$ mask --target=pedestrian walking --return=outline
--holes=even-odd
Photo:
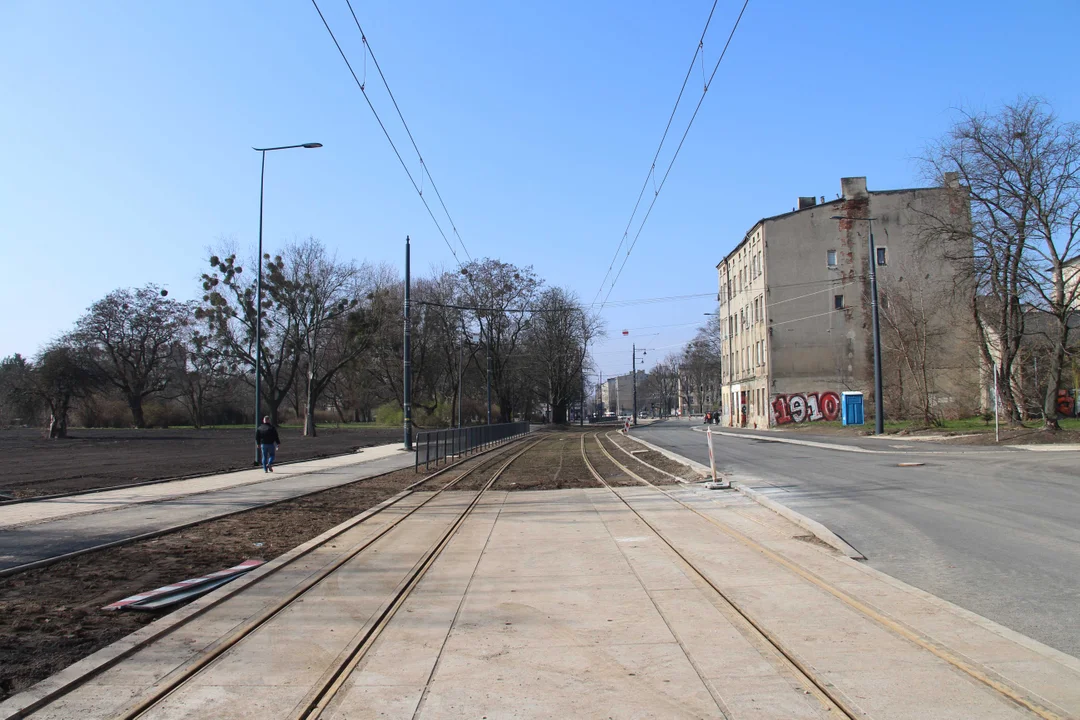
[[[265,416],[256,431],[256,444],[260,448],[262,464],[264,472],[273,472],[273,464],[275,459],[276,451],[280,444],[280,439],[276,428],[270,421],[270,416]]]

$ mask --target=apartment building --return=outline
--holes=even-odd
[[[876,247],[874,263],[883,304],[894,298],[892,310],[916,305],[922,314],[911,332],[935,339],[932,349],[914,358],[903,345],[904,320],[893,312],[895,340],[883,354],[884,398],[902,409],[921,378],[931,377],[933,402],[937,408],[972,407],[978,403],[978,355],[966,318],[971,317],[962,293],[956,292],[957,268],[926,242],[920,231],[928,214],[968,214],[966,197],[953,176],[946,179],[947,187],[868,191],[865,177],[842,178],[841,193],[835,201],[801,196],[794,211],[759,220],[718,265],[718,312],[723,320],[723,421],[725,425],[756,427],[838,419],[843,391],[863,391],[868,410],[873,411],[873,362],[867,218],[872,218]]]

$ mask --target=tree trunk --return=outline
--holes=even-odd
[[[1043,430],[1050,431],[1057,431],[1061,429],[1058,420],[1058,393],[1064,362],[1064,348],[1068,338],[1069,329],[1067,322],[1063,322],[1058,318],[1058,334],[1054,339],[1053,351],[1049,354],[1050,366],[1046,383],[1046,391],[1043,408],[1044,420]]]
[[[134,426],[141,429],[145,427],[145,422],[144,413],[142,405],[142,396],[132,394],[128,398],[128,403],[132,414]]]
[[[566,401],[563,401],[552,406],[552,422],[558,424],[564,424],[567,422],[568,406]]]
[[[316,396],[314,392],[314,380],[312,375],[309,371],[307,385],[306,404],[304,418],[304,436],[308,437],[312,437],[316,436],[315,408],[316,404]]]

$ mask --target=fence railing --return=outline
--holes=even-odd
[[[433,462],[437,468],[441,462],[450,462],[452,458],[460,457],[489,448],[494,444],[517,438],[529,432],[529,422],[509,423],[421,432],[417,433],[415,445],[416,452],[414,469],[417,471],[422,460],[426,471]]]

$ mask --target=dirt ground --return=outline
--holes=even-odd
[[[108,487],[149,480],[243,469],[252,466],[255,450],[253,430],[242,428],[197,430],[165,429],[126,430],[71,430],[69,439],[46,441],[38,429],[0,429],[0,494],[12,497],[26,497]],[[327,456],[400,440],[400,430],[391,428],[319,429],[317,437],[305,438],[299,428],[285,428],[280,431],[282,442],[278,455],[279,463]]]
[[[705,479],[702,475],[688,466],[671,459],[666,456],[639,443],[632,438],[614,433],[606,439],[613,441],[628,451],[632,451],[635,457],[648,464],[675,475],[691,482],[695,482]],[[670,478],[664,477],[664,482],[673,482]],[[617,453],[624,459],[628,459],[623,453]]]
[[[641,483],[626,474],[615,464],[604,455],[597,443],[597,436],[591,433],[585,437],[585,445],[586,453],[590,462],[596,470],[605,480],[608,484],[618,487],[640,487]]]
[[[422,477],[408,469],[213,521],[152,539],[77,557],[35,570],[25,571],[0,582],[0,701],[162,616],[167,612],[102,611],[100,607],[133,594],[236,565],[246,559],[272,559],[401,491]],[[497,452],[468,461],[463,470],[475,463],[493,463]],[[454,469],[431,483],[434,490],[458,474]]]
[[[555,433],[518,459],[506,470],[492,488],[499,490],[546,490],[576,488],[593,488],[601,486],[589,472],[581,456],[580,447],[580,432],[561,432]]]
[[[678,484],[678,481],[658,471],[647,461],[639,457],[642,453],[634,454],[632,458],[619,450],[615,445],[617,444],[624,447],[628,450],[644,449],[640,445],[632,441],[628,441],[623,438],[617,441],[611,436],[603,434],[601,440],[609,453],[621,463],[625,465],[634,473],[646,480],[656,485],[667,485]]]

